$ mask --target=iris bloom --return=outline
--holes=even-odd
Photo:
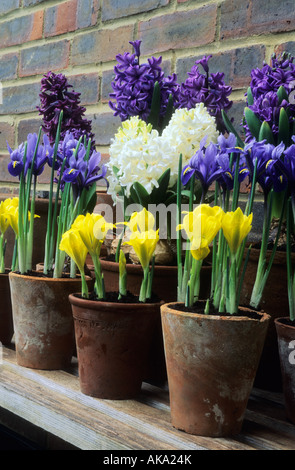
[[[80,272],[82,280],[82,297],[88,297],[88,289],[85,276],[85,272],[84,267],[88,251],[82,239],[78,230],[72,228],[64,233],[59,246],[60,250],[65,251],[70,258],[76,263]]]
[[[11,160],[8,165],[8,169],[9,173],[13,176],[19,176],[23,170],[24,164],[23,160],[24,160],[25,149],[25,145],[22,143],[19,145],[17,149],[13,150],[10,147],[7,142],[7,147],[10,154],[10,158]]]
[[[205,258],[210,253],[209,245],[210,245],[220,229],[222,220],[224,214],[222,210],[219,206],[211,207],[206,204],[201,204],[194,209],[194,211],[187,213],[183,220],[183,224],[180,224],[177,228],[177,230],[184,229],[189,240],[191,243],[190,251],[194,259],[201,260]]]
[[[150,212],[145,209],[147,208],[143,208],[140,212],[133,212],[130,218],[129,222],[125,222],[125,226],[126,224],[132,232],[137,232],[135,231],[144,232],[154,228],[155,224],[155,220],[153,214]]]
[[[108,231],[115,227],[114,225],[106,222],[103,216],[99,214],[93,214],[88,213],[85,215],[79,215],[75,220],[71,228],[78,230],[81,237],[83,241],[91,256],[100,256],[101,247],[106,237]]]
[[[8,211],[10,206],[14,206],[18,207],[18,198],[8,198],[0,203],[0,272],[3,273],[5,272],[5,252],[7,240],[4,239],[4,235],[6,231],[10,225],[10,220],[8,216]],[[12,260],[12,266],[13,270],[15,269],[14,260]]]
[[[127,244],[133,247],[134,250],[140,261],[143,270],[147,269],[155,250],[157,244],[159,240],[159,230],[155,231],[156,230],[149,230],[142,232],[138,231],[134,231],[131,233],[129,241],[124,242],[123,244]]]
[[[88,213],[85,215],[79,215],[75,220],[71,227],[71,230],[77,231],[87,251],[91,256],[94,264],[95,276],[95,288],[97,296],[100,299],[104,297],[104,291],[100,264],[99,259],[101,247],[106,237],[108,231],[112,229],[114,225],[105,221],[104,217],[99,214]],[[80,271],[80,266],[76,263],[78,266]],[[84,269],[84,262],[83,267]]]
[[[200,182],[202,186],[203,199],[210,185],[223,173],[223,169],[219,166],[217,157],[218,155],[218,150],[217,146],[210,142],[206,149],[205,147],[206,138],[202,140],[200,145],[200,149],[196,152],[190,160],[188,165],[183,168],[181,177],[183,186],[184,184],[185,186],[194,174]]]
[[[123,243],[132,246],[135,252],[139,259],[141,265],[143,269],[144,275],[140,290],[139,301],[144,302],[151,296],[152,275],[152,271],[149,270],[149,265],[152,258],[154,254],[157,244],[159,240],[159,230],[155,231],[155,230],[150,229],[146,231],[132,231],[129,240]]]
[[[43,144],[39,144],[36,150],[38,138],[37,134],[36,133],[32,134],[28,134],[27,139],[27,152],[25,165],[25,169],[24,173],[25,175],[32,164],[34,158],[34,166],[33,164],[32,174],[36,176],[40,175],[43,171],[45,166],[48,161],[52,157],[54,150],[52,146],[50,145],[48,136],[46,135],[43,136]],[[35,160],[34,157],[35,151],[36,151]]]
[[[7,212],[8,212],[9,208],[12,204],[13,207],[18,207],[18,198],[10,198],[6,199],[0,203],[0,230],[1,234],[4,234],[10,225]]]
[[[229,247],[232,254],[236,254],[242,242],[246,238],[252,227],[252,222],[253,216],[252,212],[249,216],[244,215],[240,207],[238,207],[235,212],[226,212],[222,220],[222,229],[225,237],[227,241]]]

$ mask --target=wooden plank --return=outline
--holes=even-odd
[[[98,450],[137,450],[141,449],[158,450],[211,450],[295,449],[294,442],[295,426],[282,419],[271,415],[272,410],[282,406],[281,396],[264,398],[259,390],[249,402],[242,433],[232,438],[208,438],[201,436],[193,436],[174,429],[171,425],[170,418],[169,395],[167,387],[163,389],[143,383],[142,392],[137,400],[101,400],[84,395],[80,392],[77,368],[77,360],[73,359],[72,367],[66,371],[42,371],[25,368],[17,365],[14,350],[10,348],[3,348],[3,363],[0,367],[0,406],[12,412],[52,434],[81,449]]]

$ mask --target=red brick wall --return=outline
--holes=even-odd
[[[224,71],[226,83],[233,87],[232,97],[234,104],[231,113],[237,123],[241,120],[245,89],[249,85],[251,68],[262,65],[263,60],[269,61],[272,51],[285,49],[295,54],[295,0],[270,0],[266,2],[259,0],[64,0],[0,0],[0,78],[3,88],[3,103],[0,107],[0,183],[2,187],[13,189],[12,180],[7,171],[7,159],[6,139],[11,146],[15,146],[24,140],[28,132],[38,132],[40,121],[36,107],[39,103],[39,93],[41,76],[49,70],[65,73],[76,90],[81,92],[82,103],[87,109],[87,116],[93,120],[93,129],[98,148],[106,156],[111,138],[120,122],[112,113],[108,105],[110,86],[116,54],[131,50],[130,40],[142,39],[142,56],[162,55],[166,70],[177,73],[180,82],[184,79],[197,58],[205,54],[214,54],[210,64],[210,71]],[[48,177],[44,174],[39,183],[46,183]]]

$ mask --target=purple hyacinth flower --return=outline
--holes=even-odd
[[[165,77],[161,67],[162,57],[157,58],[153,57],[149,58],[146,63],[139,63],[141,41],[137,40],[129,43],[134,47],[135,53],[131,54],[127,52],[116,55],[117,63],[114,69],[115,77],[111,84],[113,91],[110,95],[111,100],[109,103],[110,108],[114,111],[114,115],[120,117],[122,122],[132,116],[138,116],[143,120],[147,121],[151,111],[151,107],[155,83],[158,82],[160,90],[161,99],[160,106],[160,117],[164,116],[166,111],[170,95],[172,95],[174,104],[177,100],[178,92],[178,87],[177,78],[175,74]]]
[[[283,87],[288,96],[294,87],[295,77],[295,70],[294,57],[287,53],[283,53],[278,56],[274,54],[269,65],[264,63],[262,67],[251,70],[251,79],[250,86],[253,98],[253,103],[247,103],[248,107],[255,113],[261,123],[265,121],[268,123],[276,141],[279,131],[279,121],[280,111],[283,107],[288,114],[290,124],[292,124],[295,116],[295,104],[288,99],[279,100],[277,93],[280,87]],[[243,124],[246,136],[246,142],[250,142],[253,137],[248,127],[246,122]]]
[[[221,110],[228,111],[232,105],[232,101],[229,101],[228,96],[232,93],[232,88],[224,83],[224,73],[209,73],[209,60],[212,56],[210,55],[196,61],[195,64],[188,73],[188,78],[182,83],[180,85],[178,93],[178,100],[177,107],[190,109],[195,107],[197,103],[204,103],[209,113],[216,118],[217,126],[220,132],[224,133],[226,129],[224,125]],[[205,73],[202,73],[199,69],[199,65],[201,65]]]
[[[91,122],[84,117],[86,108],[80,105],[80,93],[74,92],[65,75],[48,72],[41,80],[40,106],[36,108],[43,117],[43,130],[48,136],[51,144],[55,142],[59,118],[61,110],[63,111],[63,118],[61,130],[61,140],[68,130],[73,132],[78,139],[82,135],[93,140],[93,135],[91,131]]]

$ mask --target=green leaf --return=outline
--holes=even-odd
[[[278,135],[278,139],[277,143],[279,144],[283,141],[286,146],[290,145],[289,144],[290,136],[289,123],[289,119],[285,109],[281,108],[280,112],[279,121]]]
[[[134,202],[139,203],[139,204],[147,209],[150,202],[150,196],[148,192],[146,190],[139,182],[135,182],[130,189],[131,195]]]
[[[153,128],[157,129],[158,128],[159,118],[160,113],[161,99],[160,86],[158,82],[155,82],[152,99],[151,108],[150,114],[148,118],[148,123],[152,124]]]
[[[279,100],[279,104],[284,100],[288,101],[289,99],[288,95],[284,87],[282,86],[280,86],[277,92],[277,95]]]
[[[258,140],[261,141],[265,139],[266,139],[267,143],[272,144],[274,144],[274,139],[271,128],[270,127],[269,125],[265,120],[260,127],[259,136]]]
[[[229,132],[233,133],[236,136],[237,140],[237,144],[242,148],[244,147],[244,143],[235,129],[232,124],[226,113],[222,109],[222,115],[224,123],[228,131]]]
[[[174,107],[173,97],[171,93],[169,96],[167,107],[166,110],[165,115],[162,122],[162,130],[168,125],[173,114],[175,110]]]
[[[254,101],[252,92],[251,87],[248,87],[247,92],[247,104],[251,106],[252,104],[253,106]]]
[[[161,176],[158,180],[159,187],[154,187],[154,188],[151,193],[150,198],[152,204],[160,204],[158,203],[164,202],[166,193],[167,191],[170,180],[170,175],[171,171],[169,167]]]
[[[92,213],[95,207],[97,199],[96,190],[96,183],[93,183],[89,188],[89,189],[84,188],[81,195],[80,200],[80,206],[82,209],[84,214],[88,213],[86,212]]]
[[[246,121],[249,129],[253,137],[255,137],[258,142],[259,140],[259,135],[261,124],[260,120],[258,118],[255,114],[250,108],[246,107],[244,112]]]

